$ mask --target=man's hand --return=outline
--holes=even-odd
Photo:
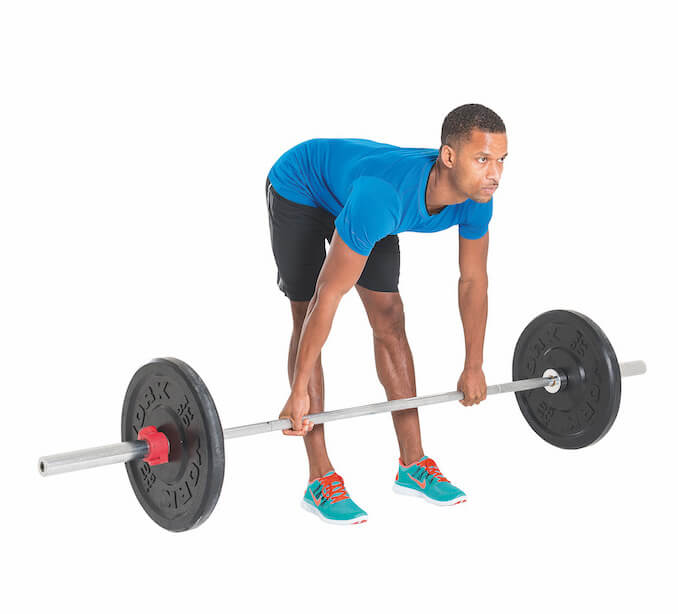
[[[464,392],[464,398],[459,402],[465,406],[470,406],[474,404],[479,404],[481,401],[486,399],[487,392],[487,388],[484,374],[481,368],[465,368],[460,377],[457,386],[457,390]]]
[[[310,410],[310,398],[308,393],[300,394],[291,393],[279,417],[281,419],[287,418],[291,420],[293,428],[282,430],[283,434],[290,435],[304,436],[312,429],[313,423],[307,418],[302,420],[303,416],[308,414]]]

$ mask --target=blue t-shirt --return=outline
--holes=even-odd
[[[376,242],[388,235],[405,231],[434,232],[458,225],[460,236],[469,239],[476,239],[485,235],[492,213],[492,200],[483,204],[469,199],[461,203],[445,206],[438,214],[430,215],[425,207],[425,194],[428,177],[438,155],[438,150],[423,148],[404,148],[363,139],[328,139],[318,138],[303,142],[284,153],[273,166],[268,175],[273,188],[283,197],[298,204],[323,208],[336,216],[335,227],[340,236],[351,249],[363,255],[368,255]]]

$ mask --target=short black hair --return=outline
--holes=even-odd
[[[469,140],[472,130],[477,129],[485,132],[496,133],[505,133],[506,129],[503,120],[494,111],[480,104],[471,103],[460,106],[451,111],[445,118],[442,126],[441,137],[441,145],[447,145],[455,147],[461,143]]]

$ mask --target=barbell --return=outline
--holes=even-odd
[[[220,497],[225,471],[224,440],[291,428],[290,419],[280,419],[223,429],[215,404],[204,382],[188,364],[176,358],[157,358],[139,368],[131,379],[123,402],[121,443],[43,457],[39,459],[39,472],[45,476],[124,462],[132,487],[141,506],[156,523],[167,530],[182,531],[197,527],[209,517]],[[513,382],[487,386],[487,395],[514,392],[521,411],[530,426],[542,439],[560,448],[573,449],[591,445],[607,433],[617,416],[621,395],[621,378],[646,373],[644,361],[619,363],[608,339],[598,325],[581,313],[567,310],[552,310],[539,315],[528,324],[518,339],[513,356]],[[399,399],[308,415],[314,424],[464,399],[463,393],[457,390],[438,394]]]

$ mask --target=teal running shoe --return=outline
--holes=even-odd
[[[309,483],[301,503],[303,508],[317,515],[327,522],[335,524],[360,524],[366,522],[368,518],[367,513],[354,503],[345,489],[343,478],[331,470],[323,476]]]
[[[399,458],[399,467],[393,489],[396,493],[408,495],[421,496],[426,500],[437,505],[455,505],[466,501],[467,497],[465,493],[450,483],[442,474],[434,461],[424,455],[421,459],[405,466]]]

